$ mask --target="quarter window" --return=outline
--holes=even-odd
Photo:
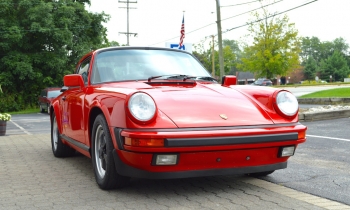
[[[86,85],[88,82],[89,69],[90,65],[91,57],[89,57],[85,59],[80,65],[77,71],[78,74],[82,75],[84,82]]]

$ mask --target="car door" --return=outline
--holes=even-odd
[[[84,60],[80,64],[75,73],[82,75],[85,84],[85,88],[76,87],[72,87],[67,90],[65,94],[63,105],[63,117],[66,121],[66,126],[64,126],[64,132],[66,136],[77,141],[81,143],[85,143],[85,135],[87,128],[84,122],[84,103],[85,93],[86,87],[88,83],[88,77],[90,65],[91,57],[89,57]]]
[[[40,107],[45,108],[45,100],[47,96],[47,90],[42,90],[39,98],[39,103]]]

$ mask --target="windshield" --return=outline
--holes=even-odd
[[[163,75],[174,75],[174,74],[195,76],[200,77],[210,77],[210,75],[206,69],[192,56],[186,53],[167,50],[153,50],[131,49],[124,49],[122,50],[114,50],[102,52],[96,56],[93,69],[91,81],[93,83],[97,83],[114,81],[137,80],[146,80],[151,77]]]
[[[261,79],[256,80],[254,83],[257,84],[262,84],[263,82],[263,80]]]
[[[48,91],[48,96],[46,97],[50,98],[54,98],[61,94],[60,90],[52,90]]]

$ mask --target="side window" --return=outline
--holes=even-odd
[[[41,97],[47,96],[46,95],[46,91],[42,90],[44,91],[41,91]]]
[[[83,62],[82,62],[77,70],[77,73],[81,75],[82,75],[84,82],[86,85],[88,82],[89,69],[90,65],[91,57],[86,58]]]

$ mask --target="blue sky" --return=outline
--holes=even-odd
[[[138,37],[130,37],[130,45],[135,46],[157,46],[164,47],[166,42],[171,42],[178,43],[183,12],[185,10],[185,43],[190,43],[197,44],[206,39],[209,35],[217,34],[216,19],[216,5],[215,0],[137,0],[137,4],[130,4],[130,7],[134,7],[138,9],[130,9],[129,14],[129,32],[138,33]],[[342,37],[350,44],[350,12],[348,12],[350,5],[350,0],[319,0],[299,8],[286,13],[289,18],[291,23],[295,23],[300,36],[315,36],[321,39],[321,41],[333,41],[335,38]],[[123,3],[118,3],[118,0],[91,0],[91,6],[86,9],[95,12],[101,12],[103,11],[111,16],[110,21],[105,25],[108,30],[108,39],[116,41],[122,44],[126,44],[126,36],[118,33],[127,31],[127,14],[126,9],[118,8],[127,6]],[[222,31],[242,25],[253,19],[250,14],[246,14],[235,17],[234,16],[261,7],[260,3],[253,0],[220,0],[221,7]],[[266,8],[271,12],[281,12],[312,1],[313,0],[275,0],[280,2]],[[242,37],[247,34],[247,27],[243,27],[223,34],[223,39],[229,39],[242,40]],[[266,0],[262,2],[264,5],[274,2]],[[235,5],[248,2],[252,3],[241,5]]]

